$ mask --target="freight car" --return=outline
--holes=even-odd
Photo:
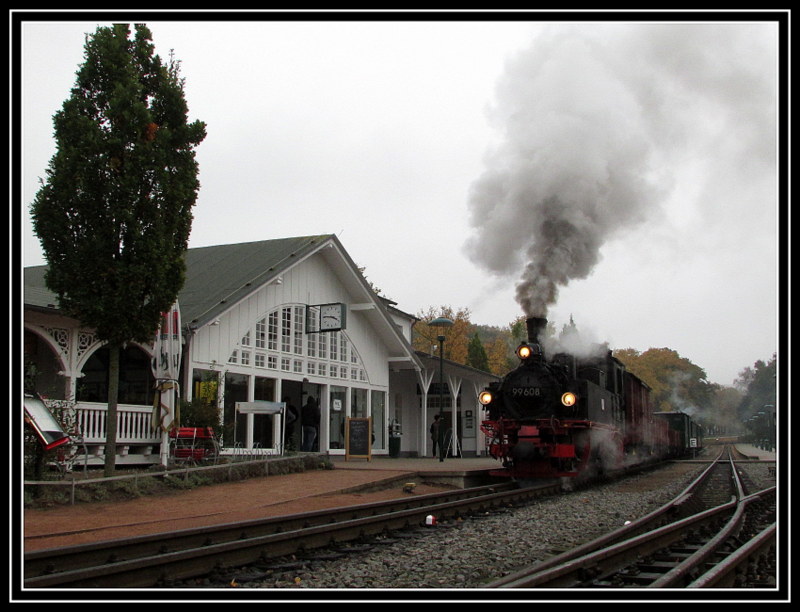
[[[682,412],[653,412],[655,418],[665,421],[668,429],[668,437],[663,454],[668,457],[680,457],[685,455],[689,452],[695,452],[703,447],[703,435],[702,428],[688,415]]]
[[[518,346],[519,365],[498,382],[492,384],[479,394],[479,400],[487,414],[480,427],[487,436],[489,454],[502,462],[502,469],[495,472],[522,480],[565,477],[574,478],[623,469],[630,465],[684,455],[697,437],[697,425],[686,415],[677,418],[661,416],[668,413],[653,413],[649,387],[606,350],[589,357],[579,357],[562,351],[547,358],[540,338],[547,323],[545,318],[533,317],[527,320],[528,341]]]

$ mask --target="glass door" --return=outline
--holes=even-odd
[[[346,405],[347,388],[339,386],[331,386],[329,398],[330,399],[329,410],[329,445],[330,449],[345,449],[345,421],[347,416],[346,411],[347,403]]]
[[[371,408],[372,424],[374,435],[373,450],[387,450],[387,443],[388,429],[386,411],[386,395],[385,391],[371,390]]]
[[[252,442],[253,448],[275,448],[280,442],[278,431],[274,431],[275,421],[273,415],[263,414],[253,414],[253,425]],[[274,401],[275,389],[275,380],[271,378],[255,377],[254,384],[254,400],[259,401]]]
[[[248,376],[241,374],[226,372],[224,379],[224,418],[223,443],[226,448],[245,447],[247,440],[247,420],[245,415],[237,415],[235,408],[236,402],[243,402],[248,401]]]

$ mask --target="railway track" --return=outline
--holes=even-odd
[[[29,552],[24,556],[24,589],[67,588],[145,588],[170,585],[179,581],[206,575],[224,567],[235,567],[360,539],[367,536],[399,530],[423,524],[429,514],[446,519],[513,505],[557,492],[558,484],[549,484],[523,489],[515,486],[486,486],[388,501],[201,528]]]
[[[671,502],[648,515],[600,538],[529,568],[524,569],[488,584],[487,588],[671,588],[750,587],[769,586],[769,576],[774,574],[776,530],[775,519],[775,487],[757,491],[738,467],[732,449],[724,449],[702,474]]]

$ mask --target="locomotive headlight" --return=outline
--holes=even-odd
[[[485,406],[490,404],[493,399],[493,395],[490,391],[486,390],[479,394],[478,398],[480,403]]]
[[[517,356],[522,360],[526,360],[532,355],[532,350],[530,346],[526,344],[521,344],[518,348],[516,352]]]
[[[562,404],[567,407],[575,405],[577,401],[577,396],[571,392],[567,392],[562,395],[561,400]]]

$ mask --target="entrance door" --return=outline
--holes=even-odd
[[[287,422],[285,444],[286,450],[300,451],[302,446],[303,407],[311,397],[320,405],[319,395],[320,391],[320,385],[302,381],[282,380],[282,401],[286,402],[287,408]],[[318,430],[314,446],[314,453],[319,451],[319,432]],[[290,423],[292,410],[296,411],[297,418]],[[317,429],[321,423],[316,423]]]
[[[387,441],[388,429],[386,407],[386,392],[372,389],[370,406],[374,435],[373,450],[387,450]]]
[[[330,386],[329,409],[329,427],[330,449],[345,449],[345,434],[344,430],[347,413],[347,405],[346,403],[347,391],[345,387],[337,386]]]
[[[312,452],[320,452],[321,409],[320,398],[320,385],[306,382],[302,382],[301,387],[302,405],[300,409],[300,416],[301,444],[303,439],[302,431],[304,427],[309,426],[316,428],[315,433],[311,434],[313,438],[312,448],[306,449]],[[314,402],[314,407],[309,409],[305,408],[308,402]]]
[[[248,377],[242,374],[227,372],[224,379],[224,434],[223,442],[225,447],[232,449],[236,447],[242,448],[246,446],[247,438],[247,421],[243,418],[239,419],[235,409],[236,402],[243,402],[248,401]]]
[[[274,448],[279,440],[279,432],[273,431],[274,427],[274,420],[273,415],[263,414],[252,414],[253,425],[252,440],[253,448]],[[271,378],[255,377],[254,382],[254,395],[253,399],[257,401],[274,401],[275,387],[275,380]]]
[[[286,451],[299,451],[301,448],[301,433],[300,414],[303,403],[302,389],[303,383],[299,381],[283,380],[281,385],[282,391],[281,401],[286,402],[286,407],[287,419],[284,442]]]

